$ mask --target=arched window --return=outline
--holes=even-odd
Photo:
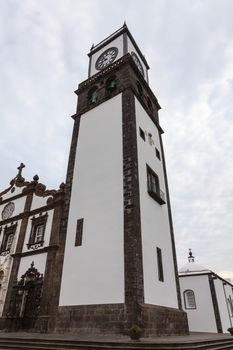
[[[110,77],[106,82],[106,88],[108,92],[111,92],[115,90],[117,85],[116,77],[114,76]]]
[[[88,101],[92,103],[96,103],[97,101],[98,94],[97,91],[97,87],[93,87],[90,91],[89,89],[88,96]]]
[[[185,290],[183,294],[184,294],[184,299],[185,309],[196,309],[196,305],[194,292],[191,290]]]

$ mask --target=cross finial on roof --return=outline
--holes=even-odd
[[[17,176],[17,177],[21,177],[22,170],[25,166],[22,162],[19,167],[16,168],[19,170]]]
[[[190,262],[194,262],[194,256],[192,255],[192,251],[193,250],[189,249],[189,254],[188,261]]]

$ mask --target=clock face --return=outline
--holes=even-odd
[[[115,47],[111,47],[102,53],[99,57],[96,62],[95,67],[97,70],[101,70],[103,69],[112,63],[116,58],[118,54],[118,49]]]
[[[8,203],[3,209],[2,212],[1,216],[2,214],[2,219],[4,220],[9,218],[11,217],[13,213],[15,208],[15,204],[12,202]]]
[[[144,71],[140,61],[137,55],[133,52],[131,52],[131,55],[140,72],[144,77]]]

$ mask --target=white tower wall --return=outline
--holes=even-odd
[[[161,205],[157,202],[148,194],[147,187],[147,174],[146,165],[147,163],[159,177],[160,189],[165,193],[165,184],[161,150],[160,148],[159,133],[157,128],[136,98],[135,97],[136,109],[137,135],[140,194],[141,227],[142,237],[144,283],[145,303],[177,308],[178,306],[172,247],[167,204]],[[162,251],[163,263],[164,281],[158,281],[158,273],[156,247],[159,247]],[[146,136],[145,142],[139,135],[139,127],[145,132]],[[159,150],[161,157],[161,161],[156,157],[155,147]],[[148,140],[148,133],[152,134],[153,143],[151,145]]]
[[[105,102],[81,116],[78,140],[69,215],[60,299],[60,306],[114,303],[124,303],[124,282],[123,201],[122,122],[122,96],[120,94]],[[84,217],[82,246],[75,246],[76,221]]]

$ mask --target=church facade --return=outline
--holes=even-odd
[[[12,179],[8,188],[0,193],[0,207],[1,215],[0,228],[1,232],[0,255],[0,280],[1,285],[0,292],[1,302],[0,311],[1,315],[0,322],[1,329],[15,330],[22,329],[37,329],[36,323],[40,317],[40,329],[47,326],[43,323],[55,312],[52,311],[55,292],[59,290],[59,286],[56,281],[57,277],[56,268],[56,258],[60,250],[59,233],[64,195],[65,186],[63,183],[58,190],[47,190],[45,185],[41,184],[37,175],[33,177],[32,181],[25,181],[22,175],[23,164],[20,164],[17,175]]]
[[[224,279],[212,271],[203,267],[195,262],[191,250],[190,251],[188,261],[189,262],[180,269],[179,274],[183,309],[187,312],[189,327],[190,331],[197,332],[227,333],[228,328],[233,327],[233,284],[228,280]]]
[[[5,284],[2,302],[1,328],[56,332],[74,332],[80,334],[126,334],[133,324],[140,326],[145,336],[167,334],[184,334],[188,332],[186,313],[182,309],[169,195],[161,128],[158,113],[160,106],[148,83],[148,64],[128,29],[126,25],[92,48],[89,54],[89,64],[88,79],[81,83],[76,92],[78,99],[76,112],[73,116],[74,124],[66,181],[57,191],[50,191],[35,178],[27,183],[22,176],[22,163],[16,176],[12,181],[9,188],[0,194],[2,215],[1,227],[2,231],[1,263]]]

